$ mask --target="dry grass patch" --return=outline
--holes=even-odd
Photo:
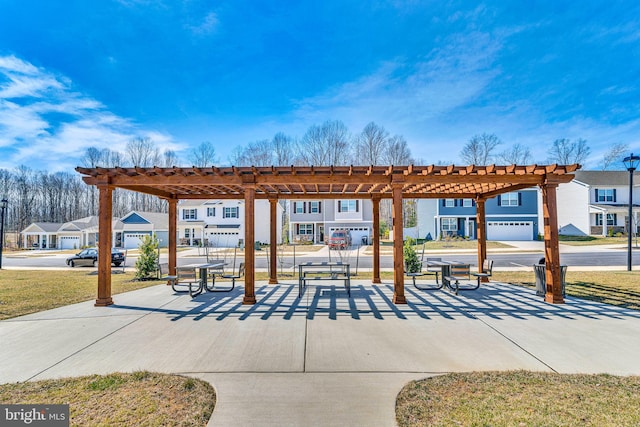
[[[572,246],[582,246],[605,245],[627,245],[629,239],[625,236],[617,237],[589,236],[565,236],[561,235],[559,238],[560,243]]]
[[[4,404],[70,404],[71,425],[78,426],[92,425],[109,426],[117,425],[138,426],[205,426],[212,414],[216,401],[215,391],[209,384],[201,380],[179,376],[145,372],[135,372],[130,374],[118,373],[102,376],[95,375],[83,377],[0,385],[0,401]]]
[[[566,276],[566,291],[567,295],[636,310],[640,310],[640,276],[639,272],[617,271],[572,271],[568,269]],[[533,272],[500,272],[494,271],[492,281],[507,283],[529,287],[535,287],[535,276]]]
[[[97,275],[91,273],[93,269],[79,269],[74,271],[64,270],[48,271],[24,270],[0,270],[0,320],[37,312],[84,301],[95,299],[97,292]],[[112,274],[112,293],[116,294],[163,283],[159,281],[134,281],[134,273]]]
[[[465,373],[444,375],[412,382],[406,385],[398,396],[396,403],[396,416],[399,426],[567,426],[571,425],[590,426],[640,426],[640,377],[619,377],[608,375],[571,375],[515,371],[509,372]]]

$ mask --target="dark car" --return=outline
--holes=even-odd
[[[334,230],[328,240],[329,249],[345,249],[352,245],[352,238],[351,234],[349,230]]]
[[[95,248],[87,248],[76,254],[66,259],[66,264],[72,267],[79,266],[96,266],[98,258],[98,250]],[[116,248],[112,248],[111,255],[111,259],[112,263],[117,267],[121,265],[125,260],[125,254]]]

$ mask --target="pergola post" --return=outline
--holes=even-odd
[[[396,304],[406,304],[404,292],[404,276],[403,235],[403,216],[402,195],[403,185],[399,184],[392,185],[393,208],[392,212],[393,222],[393,237],[394,243],[393,247],[394,261],[394,289],[393,302]]]
[[[168,199],[168,237],[168,265],[169,275],[176,275],[177,259],[177,207],[178,199]]]
[[[373,241],[373,262],[372,283],[381,283],[380,274],[380,205],[380,197],[375,197],[372,199],[373,205],[373,229],[372,233]]]
[[[269,198],[270,206],[270,261],[270,273],[269,284],[278,284],[277,271],[277,208],[278,200],[275,198]]]
[[[477,233],[478,255],[478,272],[482,273],[483,265],[487,257],[486,242],[486,222],[485,203],[485,199],[477,196],[476,201],[476,211]],[[481,282],[487,282],[490,280],[485,276],[481,276]]]
[[[545,301],[551,303],[564,303],[561,285],[561,280],[558,232],[557,214],[556,193],[557,184],[544,182],[541,186],[543,203],[544,234],[545,252],[546,280],[546,288]]]
[[[99,184],[97,187],[99,191],[99,206],[98,225],[99,229],[98,250],[98,295],[94,306],[105,306],[112,305],[113,301],[111,295],[111,257],[112,235],[112,207],[113,187],[106,184]]]
[[[243,300],[243,304],[256,304],[255,291],[255,251],[254,247],[255,233],[255,184],[245,184],[244,192],[245,210],[245,294]]]

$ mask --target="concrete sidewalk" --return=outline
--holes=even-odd
[[[391,304],[393,284],[372,285],[369,281],[354,281],[350,300],[340,286],[310,286],[299,300],[296,284],[256,285],[257,305],[242,306],[243,288],[228,294],[203,294],[193,299],[162,285],[114,296],[115,306],[96,308],[91,301],[0,322],[0,383],[120,371],[148,370],[189,375],[209,381],[217,390],[218,402],[209,425],[232,426],[256,425],[387,426],[395,425],[395,397],[406,381],[448,372],[519,369],[576,373],[640,374],[639,312],[567,297],[566,305],[548,305],[530,289],[494,283],[483,285],[480,290],[456,296],[444,291],[423,292],[406,285],[407,305]]]

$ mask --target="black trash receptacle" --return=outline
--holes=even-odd
[[[546,266],[543,264],[536,264],[532,267],[534,268],[536,283],[536,295],[540,296],[544,296],[546,292]],[[566,285],[565,280],[566,276],[567,266],[562,264],[561,267],[560,277],[562,288],[562,292],[563,298],[566,294],[565,287]]]

